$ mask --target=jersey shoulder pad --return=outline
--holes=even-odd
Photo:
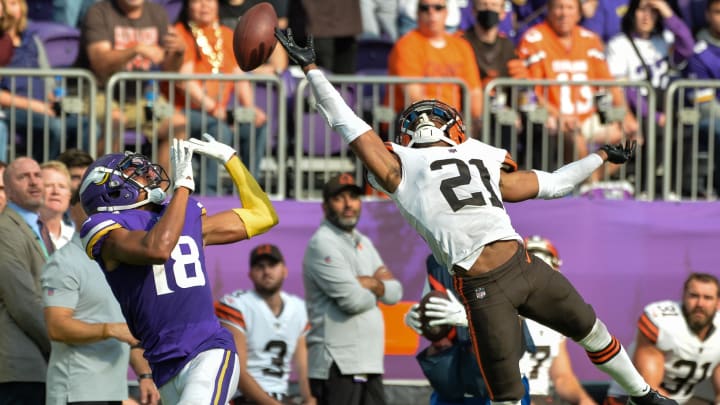
[[[506,172],[509,173],[517,171],[518,167],[517,163],[516,163],[512,157],[509,152],[507,152],[504,160],[501,166],[501,169]]]

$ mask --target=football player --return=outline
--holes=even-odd
[[[541,171],[516,171],[517,166],[506,151],[467,137],[460,115],[454,108],[435,100],[424,100],[412,104],[400,115],[397,142],[384,144],[379,135],[351,109],[316,65],[312,40],[304,47],[298,46],[290,34],[276,28],[276,36],[293,60],[301,66],[313,91],[320,111],[330,127],[339,134],[369,171],[368,180],[379,190],[390,196],[408,222],[422,235],[435,257],[453,276],[454,287],[466,309],[471,338],[489,395],[494,404],[518,404],[524,392],[518,363],[522,355],[521,340],[521,325],[515,316],[519,314],[547,325],[578,342],[587,352],[594,364],[620,382],[631,394],[633,403],[640,405],[675,404],[650,388],[637,371],[622,347],[566,278],[542,261],[527,254],[519,235],[512,226],[504,205],[505,201],[517,202],[533,198],[551,199],[564,196],[607,161],[623,164],[634,154],[635,144],[606,145],[582,159],[564,166],[552,173]]]
[[[681,302],[669,300],[654,302],[646,306],[638,321],[638,328],[634,344],[629,348],[633,361],[640,372],[655,389],[682,404],[688,403],[693,396],[696,385],[707,379],[711,379],[715,392],[714,403],[720,403],[720,319],[717,315],[719,309],[720,285],[716,276],[702,273],[693,273],[685,281]],[[605,405],[625,404],[627,394],[618,384],[610,383]]]
[[[276,246],[262,243],[251,251],[249,276],[254,286],[254,290],[238,290],[224,296],[215,303],[215,311],[222,325],[233,334],[240,360],[241,373],[239,383],[239,397],[232,401],[232,405],[257,404],[279,404],[283,401],[289,401],[288,392],[288,383],[291,369],[290,360],[292,358],[297,373],[300,392],[305,405],[315,405],[315,400],[311,394],[308,380],[306,336],[309,326],[305,303],[300,297],[282,292],[283,283],[289,273],[282,254]]]
[[[563,403],[585,405],[596,405],[596,403],[584,389],[578,380],[572,368],[566,345],[566,338],[554,330],[527,318],[527,325],[535,347],[535,352],[526,352],[520,360],[520,370],[529,380],[530,393],[533,404],[558,404]],[[527,251],[544,261],[555,270],[559,271],[562,262],[555,247],[548,239],[535,235],[525,239],[525,247]]]
[[[221,326],[214,313],[212,294],[204,259],[204,246],[236,242],[265,232],[278,222],[277,216],[268,198],[236,155],[232,147],[217,142],[210,136],[204,135],[205,141],[194,139],[188,141],[174,140],[171,150],[173,196],[165,202],[170,179],[162,167],[152,163],[144,156],[128,152],[104,155],[89,167],[81,183],[80,194],[83,207],[90,216],[82,227],[81,235],[87,254],[100,264],[120,305],[131,332],[139,341],[151,366],[153,378],[160,391],[162,403],[226,403],[237,385],[239,369],[232,335]],[[192,168],[193,151],[215,158],[223,163],[238,189],[243,207],[208,216],[202,204],[189,196],[195,187]]]

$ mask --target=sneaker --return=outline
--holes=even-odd
[[[640,396],[630,396],[627,402],[627,405],[678,405],[677,401],[664,396],[658,393],[656,390],[650,389],[650,391],[644,395]]]

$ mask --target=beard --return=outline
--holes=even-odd
[[[716,312],[717,311],[713,311],[709,314],[702,310],[698,311],[703,314],[703,319],[695,319],[691,317],[698,312],[691,312],[683,304],[682,311],[690,330],[697,334],[707,327],[713,323]]]
[[[282,281],[281,281],[269,286],[255,285],[255,289],[258,294],[263,297],[266,297],[271,296],[277,293],[281,290],[282,286]]]
[[[353,230],[357,224],[359,220],[359,213],[352,217],[341,217],[337,212],[333,212],[332,214],[327,217],[328,221],[337,227],[345,231],[349,232]]]

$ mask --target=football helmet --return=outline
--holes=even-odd
[[[454,146],[466,141],[465,127],[459,113],[452,107],[438,100],[423,100],[413,103],[400,114],[398,133],[395,138],[395,142],[401,145],[411,147],[415,144],[422,144],[431,143],[442,140]]]
[[[525,238],[525,245],[528,252],[535,255],[555,269],[559,270],[562,263],[559,257],[557,250],[551,242],[547,239],[537,235],[536,235]]]
[[[79,192],[83,207],[88,214],[99,212],[111,212],[132,209],[151,203],[160,204],[165,200],[170,181],[168,175],[162,167],[149,161],[144,155],[130,152],[109,154],[99,158],[89,166],[81,183]],[[142,191],[146,192],[144,200],[139,200]]]

